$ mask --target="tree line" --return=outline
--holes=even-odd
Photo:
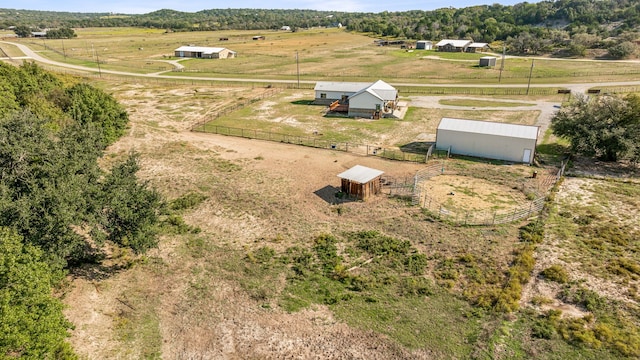
[[[375,36],[402,38],[417,40],[439,40],[445,38],[458,38],[490,43],[497,41],[505,41],[511,53],[548,52],[558,48],[566,48],[571,55],[581,55],[588,48],[616,48],[610,53],[618,57],[629,56],[636,48],[629,49],[638,35],[637,29],[640,24],[640,5],[637,1],[625,0],[558,0],[533,3],[525,2],[510,6],[498,4],[468,7],[457,9],[452,7],[428,11],[417,10],[413,11],[370,13],[304,10],[228,9],[213,9],[190,13],[165,9],[141,15],[62,13],[3,9],[0,13],[0,27],[24,25],[34,28],[81,27],[118,27],[127,26],[157,28],[180,31],[252,30],[279,29],[286,24],[294,31],[301,29],[342,25],[349,31],[369,33]]]
[[[71,78],[60,78],[30,62],[18,67],[0,63],[0,358],[74,358],[73,352],[64,340],[71,325],[63,318],[61,301],[51,295],[52,289],[59,285],[67,269],[90,263],[99,263],[104,257],[105,244],[129,248],[140,254],[157,244],[156,232],[163,201],[159,193],[136,177],[139,167],[137,154],[133,153],[107,171],[97,165],[106,147],[122,136],[128,123],[128,115],[122,106],[110,95],[98,88]]]

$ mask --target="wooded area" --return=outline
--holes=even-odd
[[[104,244],[108,241],[115,246],[128,247],[139,254],[156,245],[156,224],[162,204],[161,196],[146,184],[138,182],[136,175],[138,167],[136,154],[131,154],[109,172],[100,168],[97,163],[105,148],[123,134],[128,122],[128,115],[115,99],[101,90],[72,78],[61,79],[29,62],[18,68],[0,63],[0,357],[57,358],[74,357],[64,341],[70,324],[63,318],[61,301],[52,296],[52,289],[63,280],[64,270],[88,263],[99,263],[104,257]]]

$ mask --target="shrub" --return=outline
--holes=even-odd
[[[521,241],[536,244],[542,243],[544,239],[544,230],[542,222],[532,222],[520,228],[520,232],[519,236]]]
[[[398,291],[400,296],[418,296],[416,295],[428,296],[433,294],[432,287],[430,281],[423,277],[406,277],[401,280],[399,285],[399,289]]]
[[[560,283],[564,283],[568,282],[569,278],[567,271],[559,265],[553,265],[543,270],[540,274],[542,276],[546,279]]]
[[[423,254],[412,254],[406,258],[405,262],[405,266],[407,270],[414,275],[419,275],[423,273],[427,265],[427,257]]]
[[[169,207],[171,210],[178,211],[187,209],[192,208],[198,205],[208,198],[207,196],[197,193],[188,193],[178,198],[177,198],[170,202]]]

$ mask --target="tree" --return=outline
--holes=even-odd
[[[621,159],[639,160],[640,146],[637,140],[640,135],[640,98],[636,95],[631,95],[624,98],[613,96],[603,96],[592,98],[585,96],[578,96],[567,106],[558,111],[552,120],[551,127],[554,134],[569,140],[571,149],[575,154],[599,158],[606,161],[617,161]]]
[[[52,39],[70,39],[76,37],[77,37],[77,35],[73,29],[66,27],[65,27],[58,29],[50,30],[46,32],[46,37]]]
[[[136,173],[139,169],[138,158],[137,154],[133,153],[123,163],[116,166],[106,178],[103,185],[102,192],[105,205],[103,225],[107,238],[117,244],[131,248],[137,253],[143,252],[157,245],[156,235],[159,210],[162,205],[161,196],[154,190],[149,188],[147,183],[139,183],[136,177]]]
[[[14,33],[19,37],[30,37],[31,35],[31,28],[27,26],[23,25],[19,25],[21,26],[17,26],[14,30]]]
[[[74,120],[82,124],[91,125],[103,131],[103,142],[105,146],[111,144],[124,134],[124,131],[128,122],[128,114],[124,109],[112,96],[97,88],[85,83],[81,83],[75,85],[68,89],[68,93],[70,100],[69,107],[64,110],[70,114]]]
[[[608,52],[611,57],[620,59],[628,57],[635,53],[637,46],[632,42],[628,41],[624,41],[609,48]]]
[[[65,339],[68,335],[67,331],[72,325],[62,315],[63,304],[52,296],[52,287],[57,285],[63,278],[62,269],[51,265],[45,261],[42,252],[33,246],[23,243],[21,238],[15,231],[5,228],[0,228],[0,358],[18,358],[41,359],[51,358],[62,359],[71,359],[76,358]]]

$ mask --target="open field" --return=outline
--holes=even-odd
[[[389,179],[409,179],[425,165],[300,146],[188,131],[194,126],[213,119],[214,124],[402,148],[432,140],[439,119],[444,116],[527,124],[536,124],[542,110],[527,103],[533,99],[549,104],[562,101],[562,95],[507,98],[521,103],[517,109],[495,110],[482,106],[513,104],[501,97],[457,99],[438,104],[438,98],[409,98],[422,106],[410,107],[403,120],[384,119],[377,121],[322,116],[323,107],[309,105],[314,93],[308,89],[286,89],[236,84],[170,83],[148,79],[100,80],[94,77],[91,82],[113,94],[128,110],[131,122],[126,135],[110,147],[101,164],[108,167],[131,151],[140,152],[140,177],[155,187],[167,200],[167,213],[162,216],[160,246],[142,257],[114,248],[102,265],[88,264],[70,274],[68,286],[63,289],[66,316],[75,326],[69,339],[81,359],[197,358],[422,359],[615,359],[640,357],[638,224],[640,210],[637,167],[574,162],[570,174],[548,200],[543,213],[520,222],[491,226],[460,226],[443,222],[401,197],[378,195],[364,203],[335,197],[340,184],[337,174],[357,164],[382,170]],[[241,54],[237,60],[185,60],[182,74],[295,79],[295,52],[300,54],[302,77],[307,79],[483,82],[495,79],[498,70],[476,68],[470,55],[433,59],[438,54],[373,46],[371,38],[334,29],[318,29],[299,33],[251,32],[165,33],[159,30],[121,29],[78,29],[79,38],[66,41],[28,41],[54,59],[97,67],[98,57],[103,68],[150,73],[169,70],[172,49],[186,43],[229,47]],[[534,167],[517,165],[505,166],[480,159],[437,159],[437,163],[456,172],[425,182],[430,194],[453,207],[468,210],[503,209],[523,203],[528,195],[522,190]],[[635,63],[536,60],[536,82],[626,79],[637,70]],[[554,167],[567,146],[546,133],[540,145],[544,165]],[[508,82],[523,83],[530,69],[530,59],[507,59]],[[266,35],[266,41],[251,41],[252,35]]]
[[[286,356],[308,358],[415,359],[482,358],[510,359],[619,358],[621,353],[607,345],[598,348],[566,343],[557,332],[546,338],[532,337],[532,330],[542,323],[535,311],[541,302],[562,310],[568,319],[589,314],[582,304],[568,301],[554,305],[556,294],[534,286],[523,297],[524,310],[505,316],[483,307],[483,302],[498,294],[508,280],[508,272],[522,244],[517,235],[523,223],[483,227],[460,227],[438,222],[401,199],[378,196],[367,202],[339,202],[333,195],[340,184],[336,174],[356,164],[380,169],[393,178],[409,178],[424,165],[391,161],[293,145],[190,132],[190,128],[211,114],[245,99],[262,96],[264,88],[218,87],[105,82],[101,84],[127,107],[132,121],[128,134],[110,148],[104,166],[134,149],[141,153],[141,176],[159,189],[172,204],[186,203],[191,205],[176,208],[171,221],[164,224],[160,248],[141,258],[125,252],[114,252],[102,268],[88,267],[74,274],[65,296],[66,314],[76,327],[70,341],[82,358],[277,358]],[[389,124],[353,123],[348,119],[323,118],[305,101],[311,92],[285,90],[219,120],[269,127],[287,125],[285,130],[307,133],[324,121],[330,121],[326,132],[344,122],[347,135],[363,126],[370,138],[400,145],[434,129],[439,116],[496,116],[505,121],[534,123],[536,111],[494,113],[475,110],[412,109],[405,120]],[[507,206],[520,201],[521,192],[513,191],[530,172],[530,167],[509,167],[508,171],[484,161],[452,161],[446,166],[456,168],[461,176],[434,180],[435,192],[455,191],[480,206]],[[600,191],[617,204],[628,204],[620,221],[631,224],[637,217],[638,206],[633,188],[621,191],[605,186]],[[547,266],[555,242],[553,234],[540,248],[538,266]],[[558,203],[577,211],[582,200],[558,196]],[[581,266],[572,260],[563,266],[580,272]],[[385,245],[394,250],[388,256],[378,252]],[[535,275],[545,268],[536,269],[531,283],[539,283]],[[601,222],[608,219],[606,213],[597,213]],[[288,112],[300,124],[285,119]],[[622,314],[634,314],[627,305]],[[457,206],[470,206],[463,198]],[[625,262],[620,269],[633,268]]]
[[[302,80],[374,81],[379,78],[406,83],[450,83],[497,84],[500,76],[500,64],[494,68],[479,68],[476,63],[478,58],[487,54],[442,54],[435,51],[414,50],[410,52],[394,47],[376,46],[372,38],[338,29],[314,29],[294,33],[279,31],[233,31],[168,33],[159,29],[107,28],[76,29],[78,37],[73,39],[53,40],[18,39],[41,51],[43,55],[55,60],[94,67],[99,63],[105,69],[143,73],[165,72],[167,75],[275,79],[295,80],[299,74]],[[623,81],[640,74],[640,64],[636,62],[617,62],[596,60],[548,59],[535,59],[534,71],[530,75],[533,84],[556,83]],[[179,72],[171,72],[174,66],[165,61],[173,59],[173,49],[186,44],[205,46],[227,47],[238,52],[238,58],[221,60],[187,59],[180,61],[186,67]],[[531,59],[509,57],[505,61],[500,83],[526,85],[531,71]],[[266,40],[252,41],[253,35],[264,35]],[[219,38],[229,38],[225,42]]]

